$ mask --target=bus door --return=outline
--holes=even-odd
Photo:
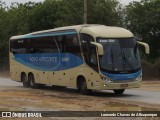
[[[93,69],[98,72],[98,64],[96,51],[96,47],[93,45],[89,43],[95,40],[94,39],[91,35],[85,34],[81,34],[82,49],[85,61],[87,64],[88,65]]]

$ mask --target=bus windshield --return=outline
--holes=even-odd
[[[129,73],[137,71],[141,69],[140,58],[138,48],[136,42],[137,41],[133,38],[125,38],[113,39],[101,38],[97,38],[97,42],[103,45],[104,49],[104,54],[100,59],[100,66],[102,71],[105,71],[111,73]]]

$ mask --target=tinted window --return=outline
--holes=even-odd
[[[97,60],[96,47],[91,44],[90,42],[94,41],[94,39],[91,35],[85,34],[81,34],[81,39],[82,45],[83,53],[86,63],[90,66],[95,70],[98,71],[98,67],[96,66],[98,65]]]
[[[90,42],[94,40],[95,39],[91,36],[87,34],[81,34],[81,39],[83,52],[85,59],[86,63],[90,64],[91,62],[91,46]],[[92,50],[92,52],[93,52],[93,51]]]
[[[100,60],[101,69],[110,73],[132,73],[137,71],[141,69],[140,58],[138,48],[136,42],[134,38],[129,38],[113,39],[101,38],[97,38],[97,41],[103,45],[104,50],[104,54]]]
[[[77,34],[72,34],[68,35],[62,35],[47,37],[28,38],[27,39],[19,40],[11,40],[11,52],[13,52],[15,54],[35,53],[59,53],[57,52],[66,53],[71,53],[77,55],[81,57],[81,53],[80,46]]]
[[[58,52],[58,48],[54,37],[44,37],[42,38],[36,38],[16,40],[11,40],[11,47],[10,51],[15,54],[19,54],[32,53],[56,53]]]
[[[17,40],[11,40],[10,45],[11,46],[10,51],[15,54],[25,54],[27,51],[26,47],[27,49],[27,41],[26,41],[23,39],[19,39]]]
[[[28,49],[29,51],[27,52],[32,53],[57,53],[58,52],[58,48],[56,42],[55,43],[55,38],[53,37],[45,37],[43,38],[36,38],[30,39],[28,45]]]
[[[81,53],[80,46],[77,34],[70,34],[72,35],[67,35],[57,36],[55,37],[57,44],[58,45],[61,52],[64,53],[71,53],[80,57],[81,57]]]
[[[56,36],[54,37],[59,48],[60,52],[63,52],[64,50],[63,37],[64,36]]]

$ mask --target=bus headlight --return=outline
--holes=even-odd
[[[111,80],[103,76],[101,76],[102,80],[106,81],[107,82],[113,82]]]
[[[101,76],[101,79],[105,81],[106,81],[107,78],[103,76]]]
[[[136,81],[139,81],[137,80],[142,79],[142,75],[140,75],[137,79],[136,77]]]
[[[113,82],[111,80],[106,78],[107,83],[108,82]]]

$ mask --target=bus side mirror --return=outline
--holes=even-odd
[[[103,56],[104,54],[103,46],[99,43],[93,42],[90,43],[98,48],[98,54],[99,56]]]
[[[137,41],[137,43],[145,47],[145,52],[146,54],[150,54],[150,49],[148,44],[146,43]]]

